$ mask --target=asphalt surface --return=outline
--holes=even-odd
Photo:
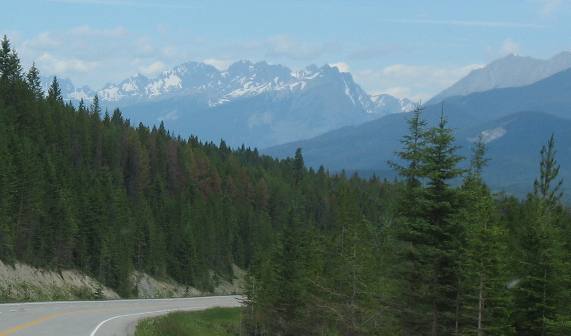
[[[183,311],[202,310],[214,307],[235,307],[240,306],[240,296],[218,296],[214,297],[207,297],[175,299],[123,300],[101,301],[82,301],[0,304],[0,336],[12,335],[17,336],[121,336],[132,335],[137,321],[148,317],[166,314],[173,311]]]

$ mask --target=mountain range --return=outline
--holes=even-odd
[[[350,74],[328,65],[308,67],[298,71],[264,62],[238,61],[223,71],[205,63],[192,62],[184,63],[153,78],[137,75],[95,91],[87,87],[75,87],[69,80],[59,80],[64,96],[72,101],[89,100],[97,93],[108,110],[119,106],[132,123],[155,125],[162,121],[170,131],[181,136],[196,135],[203,140],[216,142],[221,139],[233,146],[244,144],[261,148],[264,153],[280,158],[292,155],[297,147],[302,148],[306,164],[315,167],[322,165],[333,171],[346,170],[368,175],[394,176],[386,162],[394,159],[406,127],[407,113],[416,105],[408,99],[399,99],[386,94],[369,95],[355,82]],[[562,52],[547,60],[509,55],[473,71],[431,99],[425,106],[425,118],[432,124],[436,123],[443,108],[450,123],[456,132],[462,155],[469,157],[471,143],[481,135],[489,145],[490,165],[485,175],[492,188],[521,194],[528,190],[537,171],[538,151],[552,131],[560,142],[559,150],[562,175],[571,177],[571,161],[567,160],[571,150],[571,84],[571,52]]]
[[[196,135],[205,140],[216,141],[223,139],[230,145],[237,146],[244,144],[251,146],[264,147],[312,137],[344,126],[355,125],[390,114],[409,111],[414,105],[411,100],[397,98],[386,94],[369,95],[354,81],[350,73],[340,71],[335,67],[327,65],[320,67],[313,65],[297,72],[281,65],[274,65],[263,62],[238,61],[223,71],[205,63],[191,62],[181,64],[152,79],[139,74],[114,84],[109,84],[97,91],[85,87],[77,88],[68,80],[59,81],[65,98],[74,101],[81,99],[89,101],[96,93],[104,106],[110,109],[120,107],[124,115],[135,123],[142,122],[148,125],[155,125],[162,121],[168,129],[182,136]]]
[[[488,143],[490,163],[485,173],[486,179],[495,190],[505,190],[521,195],[530,190],[534,177],[538,174],[539,150],[551,134],[555,134],[558,145],[558,158],[561,165],[561,175],[564,179],[566,189],[571,190],[571,95],[571,69],[567,68],[550,76],[527,85],[519,85],[448,97],[442,102],[427,104],[423,115],[430,125],[436,125],[443,110],[457,137],[457,144],[461,147],[460,154],[469,158],[472,144],[480,135]],[[386,161],[396,160],[395,152],[401,147],[400,140],[407,131],[408,114],[395,114],[355,126],[344,127],[304,141],[299,141],[266,149],[265,153],[280,158],[292,155],[296,148],[302,148],[306,164],[315,167],[322,165],[333,171],[346,170],[359,172],[364,175],[374,174],[390,178],[394,176]],[[497,65],[518,57],[510,56],[474,72],[491,74],[496,78],[524,72],[528,62],[518,63],[525,68],[510,67],[499,70]],[[470,79],[478,78],[473,72],[458,82],[465,87],[470,87]],[[557,59],[564,55],[571,58],[571,54],[565,53],[553,58]]]

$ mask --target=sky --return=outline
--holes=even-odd
[[[70,79],[78,86],[86,84],[97,90],[107,83],[116,82],[138,73],[152,77],[169,68],[188,61],[206,62],[222,69],[237,60],[265,61],[299,70],[311,64],[334,64],[342,71],[349,71],[360,85],[369,93],[385,93],[417,100],[426,100],[476,68],[511,53],[539,58],[548,58],[571,47],[571,0],[485,0],[469,1],[447,0],[403,0],[393,1],[371,0],[214,0],[204,1],[186,0],[3,0],[0,13],[0,33],[8,35],[26,68],[35,61],[43,75],[56,75]]]

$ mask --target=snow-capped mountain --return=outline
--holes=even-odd
[[[227,70],[221,71],[208,64],[196,62],[188,62],[177,66],[170,70],[165,71],[155,78],[149,78],[139,73],[120,82],[106,85],[96,92],[87,86],[76,88],[70,80],[58,78],[65,100],[91,100],[96,93],[102,101],[122,106],[146,101],[163,99],[181,95],[192,96],[206,100],[210,106],[218,106],[241,97],[251,97],[266,92],[274,92],[282,94],[298,93],[319,85],[324,81],[340,81],[343,85],[343,93],[357,106],[367,113],[382,115],[409,111],[414,104],[406,98],[400,99],[386,94],[368,95],[353,79],[349,73],[340,72],[334,67],[327,65],[320,67],[313,65],[299,71],[293,71],[283,65],[272,65],[265,62],[254,63],[244,60],[232,64]],[[51,83],[52,77],[44,77],[43,82],[45,92]]]
[[[71,80],[64,78],[58,78],[58,83],[62,92],[62,96],[67,100],[78,101],[82,99],[86,101],[91,101],[96,93],[96,92],[87,86],[75,87]],[[53,80],[53,77],[41,77],[42,89],[47,94],[49,88]]]
[[[108,84],[98,92],[101,99],[108,102],[131,103],[154,99],[162,99],[180,95],[193,96],[205,99],[210,106],[218,106],[239,98],[255,96],[267,92],[273,92],[281,95],[302,92],[324,81],[330,80],[343,82],[343,92],[355,105],[372,114],[385,114],[406,111],[410,102],[406,99],[399,107],[393,102],[399,100],[388,95],[370,96],[355,83],[350,74],[340,72],[335,68],[327,65],[320,68],[314,65],[299,71],[293,71],[283,65],[272,65],[265,62],[254,63],[242,60],[232,64],[226,71],[219,71],[215,67],[203,63],[191,62],[185,63],[162,73],[158,77],[151,79],[139,74],[116,84]]]
[[[528,85],[534,83],[571,67],[571,51],[564,51],[546,60],[539,59],[514,55],[509,55],[499,59],[481,68],[472,71],[466,76],[428,101],[427,105],[438,103],[449,97],[456,96],[463,96],[477,92],[481,92],[498,88],[517,87]]]
[[[153,125],[163,121],[166,127],[183,136],[195,134],[206,140],[218,141],[222,138],[228,143],[234,145],[244,144],[261,147],[312,137],[340,127],[355,125],[390,114],[409,111],[412,104],[408,99],[400,99],[387,95],[369,96],[353,79],[351,73],[341,72],[337,68],[327,65],[320,67],[314,65],[295,71],[281,65],[274,65],[263,62],[237,61],[222,71],[205,63],[191,62],[182,64],[151,78],[139,74],[117,83],[107,85],[97,92],[102,104],[110,110],[119,107],[132,122]],[[81,99],[90,100],[95,93],[87,88],[76,89],[69,81],[61,82],[64,98],[74,101]]]
[[[386,94],[378,94],[376,95],[371,95],[371,100],[373,104],[375,113],[382,115],[385,115],[395,113],[396,111],[405,112],[410,112],[418,105],[409,99],[405,98],[397,98],[393,96]]]

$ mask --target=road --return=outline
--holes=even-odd
[[[201,310],[214,307],[238,307],[240,296],[218,296],[214,297],[207,297],[175,299],[127,300],[99,301],[79,301],[59,302],[0,304],[0,336],[121,336],[132,335],[137,321],[143,318],[164,314],[173,311],[184,311]]]

